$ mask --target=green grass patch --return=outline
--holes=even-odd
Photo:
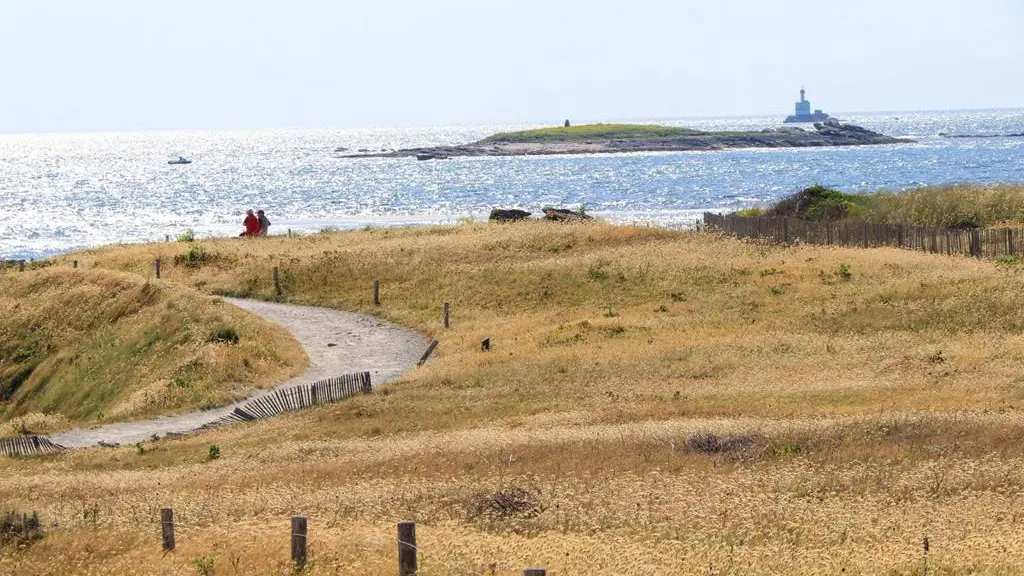
[[[604,124],[600,123],[567,127],[556,127],[499,133],[486,138],[480,142],[496,143],[577,141],[592,140],[626,139],[667,138],[685,136],[703,135],[708,133],[686,128],[657,125],[625,124]]]

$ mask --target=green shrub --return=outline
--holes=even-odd
[[[221,452],[219,446],[215,444],[210,444],[208,451],[208,460],[212,461],[217,459],[221,456]]]
[[[193,230],[191,228],[187,229],[177,237],[177,242],[183,242],[190,243],[195,241],[195,235]]]
[[[232,327],[223,326],[216,329],[210,341],[234,345],[239,344],[239,335],[236,329]]]

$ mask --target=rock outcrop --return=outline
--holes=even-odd
[[[501,222],[509,222],[527,219],[532,213],[518,209],[503,209],[495,208],[490,212],[489,219],[490,221]]]
[[[561,140],[525,141],[487,139],[462,145],[403,149],[379,153],[365,153],[339,156],[343,158],[383,158],[414,157],[420,160],[434,160],[454,157],[544,155],[642,152],[651,151],[709,151],[739,148],[776,148],[846,146],[908,143],[912,140],[894,138],[857,126],[832,120],[814,124],[814,130],[807,130],[797,127],[782,127],[746,132],[712,132],[690,131],[684,134],[630,138],[576,138]]]

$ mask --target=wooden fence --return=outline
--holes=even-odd
[[[783,244],[802,243],[866,248],[888,246],[951,255],[958,255],[982,258],[998,258],[1008,256],[1024,256],[1024,228],[958,229],[919,227],[900,224],[842,223],[809,221],[786,217],[743,217],[704,213],[703,220],[705,228],[724,231],[741,238],[761,239]]]
[[[277,389],[272,392],[245,402],[226,415],[200,428],[206,429],[271,417],[289,411],[298,410],[321,404],[335,403],[358,394],[372,392],[371,376],[369,372],[360,372],[321,380],[307,384]],[[65,451],[67,449],[44,436],[24,435],[15,437],[0,438],[0,454],[8,456],[31,456]]]

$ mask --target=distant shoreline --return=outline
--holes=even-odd
[[[834,122],[814,123],[813,129],[791,126],[751,131],[708,132],[666,126],[631,124],[599,124],[531,130],[496,134],[475,142],[459,145],[410,148],[374,153],[342,154],[339,158],[388,158],[415,157],[420,160],[446,159],[453,157],[557,155],[576,154],[601,154],[635,152],[711,151],[741,148],[777,148],[851,146],[909,143],[913,140],[891,137],[853,125]]]

